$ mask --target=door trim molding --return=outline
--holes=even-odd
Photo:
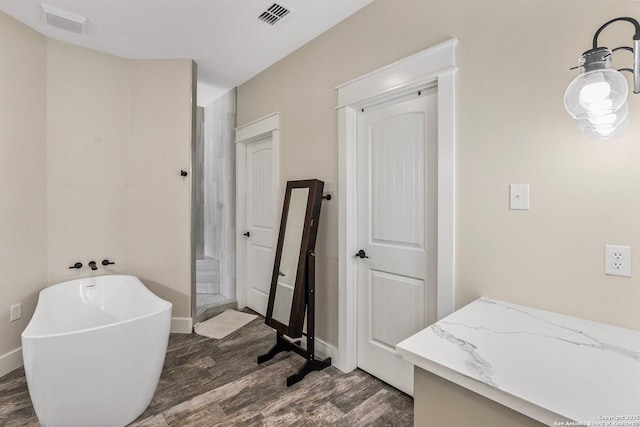
[[[273,205],[274,230],[278,229],[275,223],[278,219],[277,204],[280,181],[279,157],[280,135],[280,112],[275,112],[238,127],[235,130],[236,162],[236,295],[239,308],[246,307],[247,297],[246,265],[247,261],[246,247],[243,234],[247,227],[246,209],[247,205],[247,187],[246,176],[247,172],[246,155],[247,145],[269,136],[272,140],[272,161],[273,179],[272,186],[274,192]]]
[[[402,96],[437,83],[438,92],[438,197],[437,290],[437,318],[441,319],[454,311],[454,254],[455,186],[455,74],[457,70],[455,63],[455,50],[458,40],[454,38],[340,85],[335,88],[338,92],[339,170],[339,272],[338,347],[334,365],[343,372],[349,372],[357,368],[357,323],[356,264],[353,255],[357,250],[356,209],[356,166],[357,110]]]

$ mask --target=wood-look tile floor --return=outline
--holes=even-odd
[[[345,375],[334,367],[309,374],[302,382],[286,388],[286,377],[296,372],[304,364],[304,359],[295,353],[281,353],[261,366],[256,363],[257,356],[268,351],[275,341],[275,332],[265,325],[262,316],[220,341],[192,334],[171,334],[162,375],[155,395],[149,407],[131,426],[314,426],[413,426],[413,399],[359,369]],[[39,426],[30,400],[23,369],[18,369],[0,379],[0,426]]]

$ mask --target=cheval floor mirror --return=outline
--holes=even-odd
[[[330,200],[330,196],[323,197],[324,182],[316,179],[287,182],[278,241],[276,251],[265,323],[276,330],[276,344],[265,354],[258,357],[258,364],[268,361],[280,352],[293,351],[304,357],[307,361],[297,373],[287,378],[287,386],[291,386],[304,378],[309,372],[321,370],[331,365],[331,358],[319,359],[315,357],[314,335],[315,321],[315,248],[320,212],[323,198]],[[306,335],[306,347],[298,339]],[[306,316],[306,334],[303,330]]]

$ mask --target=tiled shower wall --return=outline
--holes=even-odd
[[[204,185],[204,107],[197,107],[196,112],[196,129],[195,150],[193,163],[194,207],[193,225],[194,233],[195,254],[196,260],[201,260],[205,258],[204,249],[204,206],[205,202]]]
[[[233,301],[236,297],[235,282],[235,235],[236,231],[235,220],[235,158],[234,131],[236,123],[236,90],[233,89],[206,107],[204,111],[205,122],[204,143],[204,255],[220,260],[220,293]]]

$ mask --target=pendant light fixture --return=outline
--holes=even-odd
[[[564,98],[565,107],[570,115],[577,121],[578,127],[586,133],[591,139],[606,139],[619,136],[628,128],[629,122],[628,106],[627,102],[628,88],[626,79],[621,72],[632,72],[634,84],[634,93],[640,93],[640,25],[637,20],[627,17],[621,17],[610,20],[599,28],[594,35],[592,49],[584,52],[578,62],[579,76],[574,79],[566,90]],[[633,47],[619,47],[611,50],[605,47],[598,47],[598,35],[613,22],[625,21],[634,25]],[[620,50],[629,51],[633,54],[633,68],[625,68],[618,70],[612,68],[612,57],[613,53]]]

